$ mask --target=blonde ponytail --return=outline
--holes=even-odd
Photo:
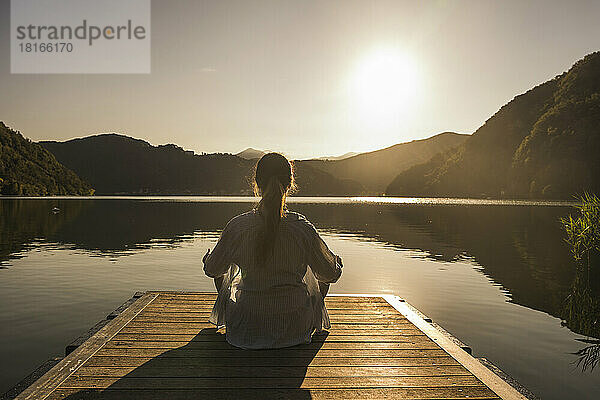
[[[272,258],[275,241],[279,227],[280,222],[285,212],[285,201],[288,192],[293,185],[293,175],[291,165],[287,159],[278,153],[270,153],[263,156],[257,164],[255,172],[255,191],[257,195],[261,195],[261,199],[256,208],[263,220],[263,226],[258,236],[255,248],[257,261],[257,265],[264,265]]]

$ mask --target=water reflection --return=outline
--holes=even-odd
[[[22,252],[28,249],[38,239],[46,239],[52,236],[66,221],[71,220],[80,212],[82,207],[88,207],[89,203],[78,201],[73,203],[62,212],[56,214],[51,211],[59,201],[37,201],[14,199],[1,199],[0,204],[0,267],[4,261],[13,258],[18,258]]]
[[[94,255],[118,256],[130,254],[140,250],[160,246],[176,246],[182,242],[193,240],[198,234],[208,238],[215,237],[222,228],[229,215],[246,210],[249,205],[236,203],[215,203],[209,204],[115,200],[85,200],[55,199],[51,200],[3,199],[0,204],[0,262],[19,257],[38,239],[72,248],[90,251]],[[54,207],[61,210],[57,213],[51,212]]]
[[[561,318],[564,303],[575,273],[563,236],[559,219],[571,210],[565,207],[476,205],[386,204],[317,204],[293,203],[289,207],[306,215],[321,229],[335,232],[339,235],[359,236],[397,248],[420,250],[418,254],[439,261],[453,261],[472,258],[480,266],[485,274],[508,291],[514,302]],[[215,203],[135,200],[69,199],[36,200],[16,199],[5,199],[0,202],[0,262],[6,267],[6,260],[17,257],[39,240],[89,252],[93,255],[114,257],[130,254],[152,247],[175,247],[200,235],[213,239],[231,217],[250,208],[250,203],[219,202]],[[51,213],[54,207],[60,208],[59,214]]]
[[[569,212],[569,208],[555,207],[458,206],[430,206],[406,205],[402,206],[378,205],[370,207],[358,206],[344,208],[345,212],[331,212],[324,206],[301,206],[296,206],[319,222],[321,227],[343,229],[356,232],[399,248],[422,250],[433,260],[444,261],[455,261],[469,257],[482,267],[485,274],[510,292],[513,301],[531,308],[543,311],[559,317],[574,271],[567,247],[563,240],[559,218]]]

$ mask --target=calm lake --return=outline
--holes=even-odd
[[[392,293],[401,296],[470,347],[476,357],[486,357],[543,399],[597,399],[600,395],[600,367],[592,371],[578,367],[575,352],[587,346],[586,337],[570,330],[563,318],[564,302],[572,287],[576,272],[558,219],[576,211],[568,203],[478,201],[474,200],[392,199],[292,198],[288,208],[306,215],[322,233],[330,248],[344,259],[344,274],[331,293]],[[252,207],[253,198],[162,197],[100,198],[0,199],[0,393],[4,392],[44,361],[63,354],[65,345],[103,318],[137,291],[155,289],[214,290],[212,282],[202,274],[201,256],[216,243],[221,229],[230,218]]]

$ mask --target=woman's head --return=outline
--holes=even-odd
[[[264,225],[261,234],[257,243],[256,250],[259,263],[264,263],[272,255],[274,242],[278,227],[285,210],[285,200],[289,191],[294,188],[293,168],[291,163],[282,155],[277,153],[267,153],[257,162],[254,177],[254,188],[256,195],[262,196],[257,208],[263,219]]]
[[[282,155],[278,153],[267,153],[260,158],[256,165],[254,179],[255,189],[255,193],[262,196],[267,191],[268,187],[271,182],[279,183],[287,191],[293,186],[293,171],[291,163]]]

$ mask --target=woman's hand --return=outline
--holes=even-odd
[[[210,254],[210,249],[207,249],[207,251],[205,255],[204,254],[202,261],[204,265],[206,262],[206,260]]]
[[[325,298],[328,293],[331,284],[318,281],[319,290],[323,298]],[[336,260],[336,265],[339,265],[340,268],[343,268],[343,265],[342,260],[340,256],[337,255],[335,256]]]
[[[328,292],[330,285],[327,283],[319,282],[318,281],[319,290],[323,298],[325,298]]]

